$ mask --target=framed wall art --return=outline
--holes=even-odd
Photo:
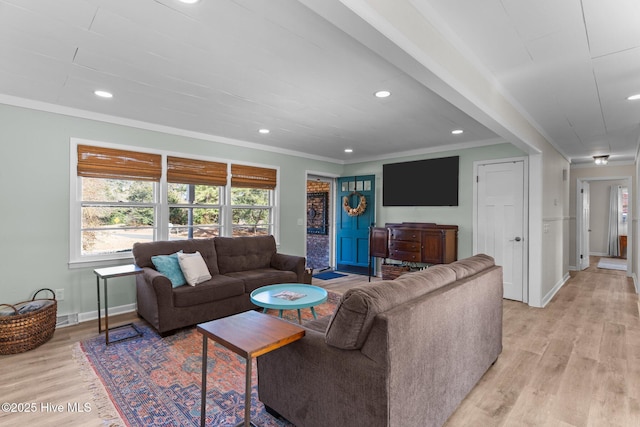
[[[328,192],[311,192],[307,194],[307,234],[316,234],[327,235],[327,208]]]

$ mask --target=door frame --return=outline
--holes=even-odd
[[[584,221],[581,208],[582,196],[580,192],[583,182],[587,181],[591,182],[596,181],[620,181],[625,180],[628,191],[628,218],[627,249],[627,277],[632,277],[634,272],[632,270],[633,244],[633,220],[634,216],[633,205],[635,201],[633,186],[633,180],[631,176],[626,175],[624,176],[585,177],[577,179],[576,184],[576,265],[576,271],[580,268],[579,264],[582,240],[585,238],[582,234],[581,226]]]
[[[529,175],[529,161],[528,157],[513,157],[511,158],[482,160],[473,162],[473,191],[472,222],[473,226],[472,235],[472,250],[473,254],[477,254],[478,232],[478,168],[483,165],[517,162],[523,161],[523,234],[523,257],[522,264],[523,303],[528,303],[530,301],[529,270]]]
[[[335,242],[336,236],[335,229],[336,223],[335,216],[336,196],[337,192],[336,183],[339,174],[332,174],[325,172],[319,172],[310,170],[306,170],[305,173],[304,198],[303,196],[304,203],[303,212],[305,213],[304,217],[304,252],[305,260],[307,257],[307,235],[306,231],[307,227],[307,217],[306,213],[307,207],[307,181],[315,178],[319,178],[331,183],[330,190],[329,203],[327,207],[328,222],[329,228],[329,235],[330,249],[329,258],[330,268],[335,268],[336,264],[335,251]]]
[[[582,250],[584,247],[585,240],[588,242],[590,237],[585,238],[584,233],[584,224],[585,220],[584,215],[584,193],[583,191],[585,182],[590,183],[591,179],[577,179],[576,186],[576,203],[580,203],[576,207],[576,271],[580,271],[583,270],[583,258],[580,258],[582,254]],[[586,254],[587,259],[586,264],[586,268],[590,265],[589,258],[590,254]],[[589,207],[591,203],[589,199]]]
[[[349,273],[356,274],[367,275],[371,261],[369,246],[369,237],[371,225],[375,224],[377,211],[376,204],[378,177],[375,173],[361,173],[357,174],[347,175],[341,174],[335,181],[336,200],[335,213],[335,230],[334,234],[335,240],[335,266],[336,270],[344,271]],[[370,198],[366,204],[366,209],[363,216],[369,216],[369,220],[366,228],[366,264],[358,264],[359,255],[363,255],[359,252],[359,241],[356,235],[354,250],[355,252],[355,262],[351,264],[347,262],[341,263],[342,259],[339,254],[342,253],[343,246],[340,237],[343,237],[340,233],[343,228],[337,225],[345,219],[343,210],[342,201],[344,197],[341,180],[348,179],[347,183],[354,182],[354,191],[366,193],[370,193]],[[371,177],[371,189],[367,190],[363,188],[359,190],[357,186],[359,181],[365,182],[367,177]],[[349,216],[353,219],[352,224],[356,224],[360,221],[356,218]],[[363,228],[357,226],[355,230],[362,232]],[[350,189],[347,193],[351,193]]]

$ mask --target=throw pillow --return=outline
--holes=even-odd
[[[152,256],[151,260],[158,272],[166,276],[171,281],[173,289],[174,288],[184,285],[186,281],[181,269],[178,258],[178,252],[170,255],[164,255]]]
[[[178,258],[179,263],[186,280],[189,285],[194,286],[205,281],[210,279],[212,277],[200,252],[197,251],[191,254],[179,253]]]

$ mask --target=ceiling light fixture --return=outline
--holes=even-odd
[[[113,94],[109,92],[102,90],[95,90],[94,93],[97,96],[104,98],[112,98],[113,96]]]
[[[627,99],[628,100],[639,100],[640,98],[640,94],[633,94],[635,95],[628,96]]]
[[[593,156],[594,160],[596,165],[606,165],[608,162],[609,155],[601,155],[599,156]]]
[[[455,129],[457,130],[452,130],[451,133],[455,135],[462,134],[464,131],[461,129]]]
[[[261,128],[263,129],[260,129],[257,131],[261,134],[269,134],[270,132],[270,130],[265,128]]]
[[[379,98],[385,98],[390,96],[391,94],[391,92],[386,90],[382,90],[375,92],[375,94],[374,95]]]
[[[182,3],[187,4],[194,4],[200,1],[198,0],[178,0]]]
[[[349,148],[347,148],[343,151],[346,153],[352,153],[353,151],[353,149]]]

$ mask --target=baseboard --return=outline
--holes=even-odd
[[[634,285],[634,289],[635,287],[636,294],[638,294],[640,293],[639,288],[638,278],[636,274],[637,273],[632,273],[630,277],[632,278]]]
[[[589,255],[592,256],[609,257],[612,256],[607,253],[591,252],[590,251]]]
[[[542,307],[540,308],[544,308],[552,299],[555,295],[569,279],[570,277],[569,273],[566,273],[560,281],[546,294],[542,300]]]
[[[121,314],[129,313],[137,310],[137,304],[135,303],[120,306],[110,307],[108,311],[110,317]],[[84,322],[98,319],[98,310],[78,314],[78,322]],[[104,310],[101,310],[101,317],[104,318]]]

